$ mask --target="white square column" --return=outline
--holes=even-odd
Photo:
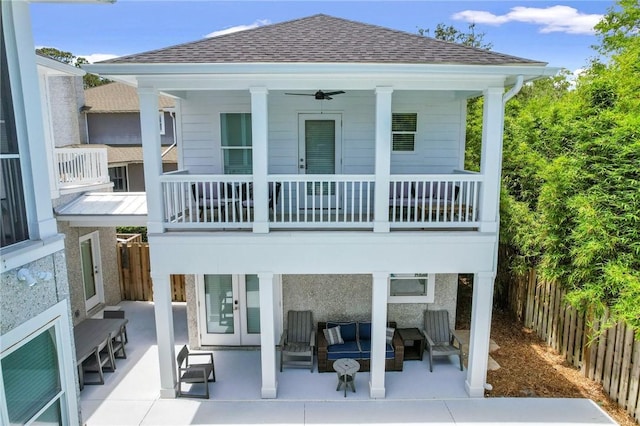
[[[501,176],[503,133],[504,108],[503,95],[504,91],[503,87],[489,88],[484,91],[482,142],[480,172],[484,179],[481,187],[480,200],[480,232],[498,232],[499,220],[499,203]]]
[[[370,388],[370,398],[385,398],[385,364],[386,342],[387,312],[387,291],[389,272],[374,272],[372,275],[372,309],[371,332]]]
[[[487,369],[493,300],[493,292],[495,276],[495,272],[482,272],[474,274],[470,338],[469,347],[467,378],[465,382],[465,389],[470,397],[479,398],[484,397]]]
[[[262,272],[258,274],[259,282],[260,316],[261,360],[262,381],[261,396],[266,399],[272,399],[277,397],[276,360],[275,316],[275,299],[274,276],[273,272]]]
[[[389,87],[376,87],[375,92],[376,96],[375,129],[375,188],[374,211],[374,232],[389,232],[390,228],[389,221],[389,187],[391,155],[391,132],[392,110],[392,98],[393,88]]]
[[[252,146],[253,187],[254,207],[254,217],[253,232],[258,233],[269,233],[269,228],[268,181],[267,183],[268,165],[268,90],[264,87],[250,87],[251,99]]]
[[[152,275],[154,308],[160,373],[160,381],[161,385],[160,394],[161,398],[175,398],[177,381],[174,331],[172,305],[171,283],[169,275]]]
[[[143,87],[138,87],[138,93],[140,108],[141,137],[143,152],[145,186],[148,214],[147,225],[148,233],[160,233],[164,232],[163,218],[163,210],[162,187],[159,178],[163,174],[161,152],[161,145],[158,120],[159,109],[158,98],[158,94],[155,88]]]

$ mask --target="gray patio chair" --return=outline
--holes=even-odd
[[[461,341],[455,333],[450,327],[448,311],[444,310],[426,310],[424,313],[424,332],[426,339],[426,346],[429,356],[429,363],[430,371],[433,372],[433,358],[440,356],[458,355],[460,364],[460,370],[463,370],[462,347]],[[457,346],[453,344],[457,341]]]
[[[108,368],[111,372],[116,370],[115,358],[112,347],[111,335],[107,335],[105,339],[96,347],[93,356],[89,358],[82,363],[82,376],[81,380],[83,385],[88,384],[104,384],[104,370]],[[93,381],[87,381],[85,373],[92,372],[98,374],[98,378]]]
[[[289,311],[287,318],[287,327],[283,332],[280,341],[281,354],[280,361],[280,371],[283,372],[283,366],[308,367],[313,373],[314,363],[315,333],[313,319],[313,315],[311,311]]]
[[[103,313],[103,318],[108,319],[124,319],[125,317],[125,311],[123,310],[104,310]],[[124,330],[124,344],[128,343],[128,337],[126,329],[126,325],[123,326]]]
[[[209,399],[209,394],[208,381],[216,382],[214,361],[212,352],[190,352],[185,344],[177,356],[178,372],[178,385],[177,396],[183,396],[203,398]],[[187,392],[182,391],[182,383],[197,384],[204,384],[204,393],[199,394],[191,390]]]

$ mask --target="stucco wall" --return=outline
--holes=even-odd
[[[287,310],[312,310],[314,314],[314,321],[341,320],[363,320],[370,319],[371,313],[371,285],[372,279],[370,275],[286,275],[282,277],[283,287],[283,311],[286,315]],[[422,327],[424,309],[445,309],[449,311],[451,326],[455,324],[457,293],[457,274],[437,274],[436,278],[434,303],[428,304],[421,303],[417,304],[388,304],[388,319],[397,322],[399,327]]]
[[[37,315],[59,302],[69,298],[69,291],[64,250],[1,274],[0,281],[0,334],[4,334]],[[17,272],[22,268],[27,268],[37,280],[37,284],[30,287],[24,282],[17,279]],[[48,281],[38,278],[38,273],[51,273],[51,277]]]
[[[115,228],[82,228],[70,227],[68,222],[58,222],[59,231],[65,234],[65,247],[67,259],[67,265],[71,298],[72,317],[75,325],[88,316],[85,308],[84,289],[82,274],[79,237],[98,231],[100,244],[101,265],[104,293],[104,301],[106,305],[117,305],[121,300],[117,260]]]
[[[190,348],[199,348],[199,343],[197,325],[197,307],[195,281],[195,275],[185,275],[185,287],[187,307],[187,320],[189,344]]]

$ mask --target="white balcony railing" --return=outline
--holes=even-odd
[[[63,189],[74,188],[89,185],[108,183],[110,180],[108,172],[107,152],[106,148],[56,148],[55,152],[58,180],[58,188]]]
[[[256,209],[268,209],[269,229],[291,228],[319,229],[336,228],[355,228],[374,229],[375,175],[271,175],[267,176],[268,202],[265,206],[255,205],[253,194],[253,175],[191,175],[182,170],[161,176],[165,228],[173,229],[242,229],[252,228]],[[391,228],[473,228],[478,226],[478,207],[482,174],[461,174],[415,175],[392,175],[389,187],[389,214],[384,220],[388,220]]]

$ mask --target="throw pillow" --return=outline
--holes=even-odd
[[[388,344],[392,344],[394,334],[395,330],[394,328],[389,327],[387,328],[386,329],[386,343]]]
[[[336,327],[325,329],[323,331],[325,337],[329,345],[341,344],[345,343],[341,335],[340,326],[336,326]]]

